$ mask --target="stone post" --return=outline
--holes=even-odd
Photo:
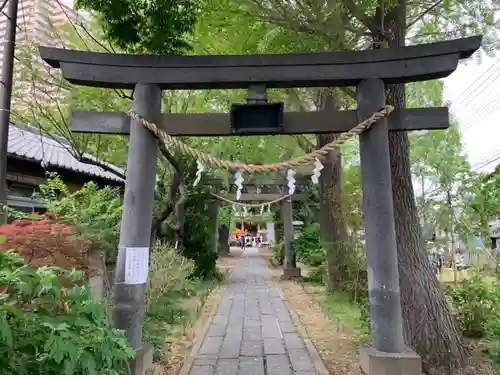
[[[388,132],[387,119],[381,119],[370,129],[360,135],[360,151],[367,261],[368,265],[368,281],[371,322],[371,330],[372,348],[362,348],[361,357],[361,367],[367,374],[389,374],[400,375],[419,374],[421,371],[420,358],[405,348],[403,336],[397,253],[394,219],[391,175],[389,155]],[[358,114],[360,122],[385,106],[385,86],[381,79],[372,79],[361,82],[357,88]]]
[[[142,375],[149,365],[147,360],[150,356],[149,350],[142,346],[142,330],[149,258],[149,252],[154,196],[158,142],[151,132],[139,124],[132,120],[130,134],[124,201],[119,244],[119,248],[114,285],[113,317],[115,326],[125,330],[128,341],[132,348],[136,350],[137,356],[135,363],[132,367],[134,375]],[[156,85],[137,84],[135,88],[133,107],[138,114],[151,121],[159,121],[161,113],[161,89]]]
[[[292,197],[288,197],[282,201],[281,208],[281,212],[282,216],[285,251],[283,270],[283,279],[289,279],[301,276],[300,275],[300,268],[297,268],[296,261],[296,257],[295,252],[292,245],[293,237],[293,214]]]

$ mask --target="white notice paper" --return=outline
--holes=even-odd
[[[124,284],[134,285],[146,283],[148,275],[149,259],[149,247],[126,247],[125,277]]]

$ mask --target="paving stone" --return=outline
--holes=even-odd
[[[239,361],[239,368],[238,375],[265,375],[264,368],[263,357],[241,357]]]
[[[283,333],[283,338],[285,345],[286,349],[290,350],[291,349],[305,349],[305,345],[302,339],[295,333]]]
[[[244,327],[243,334],[243,341],[247,341],[262,340],[262,330],[261,326],[255,327],[250,326],[248,327]]]
[[[262,341],[258,340],[260,341],[243,341],[241,346],[240,355],[242,356],[259,357],[263,355],[263,345]]]
[[[220,359],[217,365],[215,374],[218,375],[235,375],[238,373],[239,361],[238,359]],[[209,375],[211,374],[206,374]]]
[[[279,321],[279,326],[282,333],[282,334],[287,333],[293,333],[297,332],[296,328],[292,322],[287,322]]]
[[[193,365],[196,366],[215,366],[217,361],[217,359],[215,356],[205,355],[198,355],[193,362]]]
[[[315,371],[315,369],[307,351],[308,350],[302,349],[292,349],[288,351],[291,364],[294,371]]]
[[[223,359],[232,358],[238,358],[240,354],[241,341],[239,340],[235,340],[232,338],[228,340],[225,340],[223,344],[219,353],[219,358],[225,358]]]
[[[255,308],[256,309],[250,309],[246,310],[246,313],[245,313],[247,316],[256,317],[260,316],[260,312],[259,309]]]
[[[217,354],[219,351],[220,347],[222,343],[222,337],[206,337],[198,353],[199,354]]]
[[[262,337],[265,338],[281,338],[281,335],[277,320],[273,317],[271,319],[267,319],[263,320],[262,331]]]
[[[255,327],[259,328],[261,327],[261,323],[260,316],[258,317],[245,317],[243,325],[244,327],[244,329],[250,327]]]
[[[237,341],[242,341],[243,337],[243,333],[241,329],[236,329],[238,330],[228,330],[226,331],[225,340],[230,340],[234,342]]]
[[[280,310],[276,312],[276,316],[279,322],[285,322],[292,323],[292,320],[290,315],[288,311],[282,311]]]
[[[221,304],[218,309],[217,312],[218,315],[229,315],[230,313],[231,308],[231,304],[226,304],[228,305]]]
[[[221,337],[224,336],[226,329],[225,323],[224,325],[216,324],[211,324],[207,333],[208,338],[209,337],[217,336]]]
[[[298,372],[293,372],[293,375],[319,375],[319,373],[315,371],[296,371]]]
[[[189,375],[208,375],[212,374],[214,366],[200,366],[194,365],[190,370]]]
[[[285,349],[283,343],[281,339],[271,338],[264,338],[264,352],[266,355],[271,354],[285,354]]]
[[[292,373],[291,367],[288,359],[286,355],[266,355],[266,375],[291,375]]]

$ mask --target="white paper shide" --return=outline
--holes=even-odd
[[[148,277],[149,259],[149,247],[129,247],[125,248],[126,252],[125,273],[125,277],[124,284],[134,285],[146,283]]]

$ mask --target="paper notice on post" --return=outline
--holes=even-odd
[[[124,284],[134,285],[146,283],[148,275],[149,259],[149,247],[125,247],[126,252],[125,273],[125,277]]]

